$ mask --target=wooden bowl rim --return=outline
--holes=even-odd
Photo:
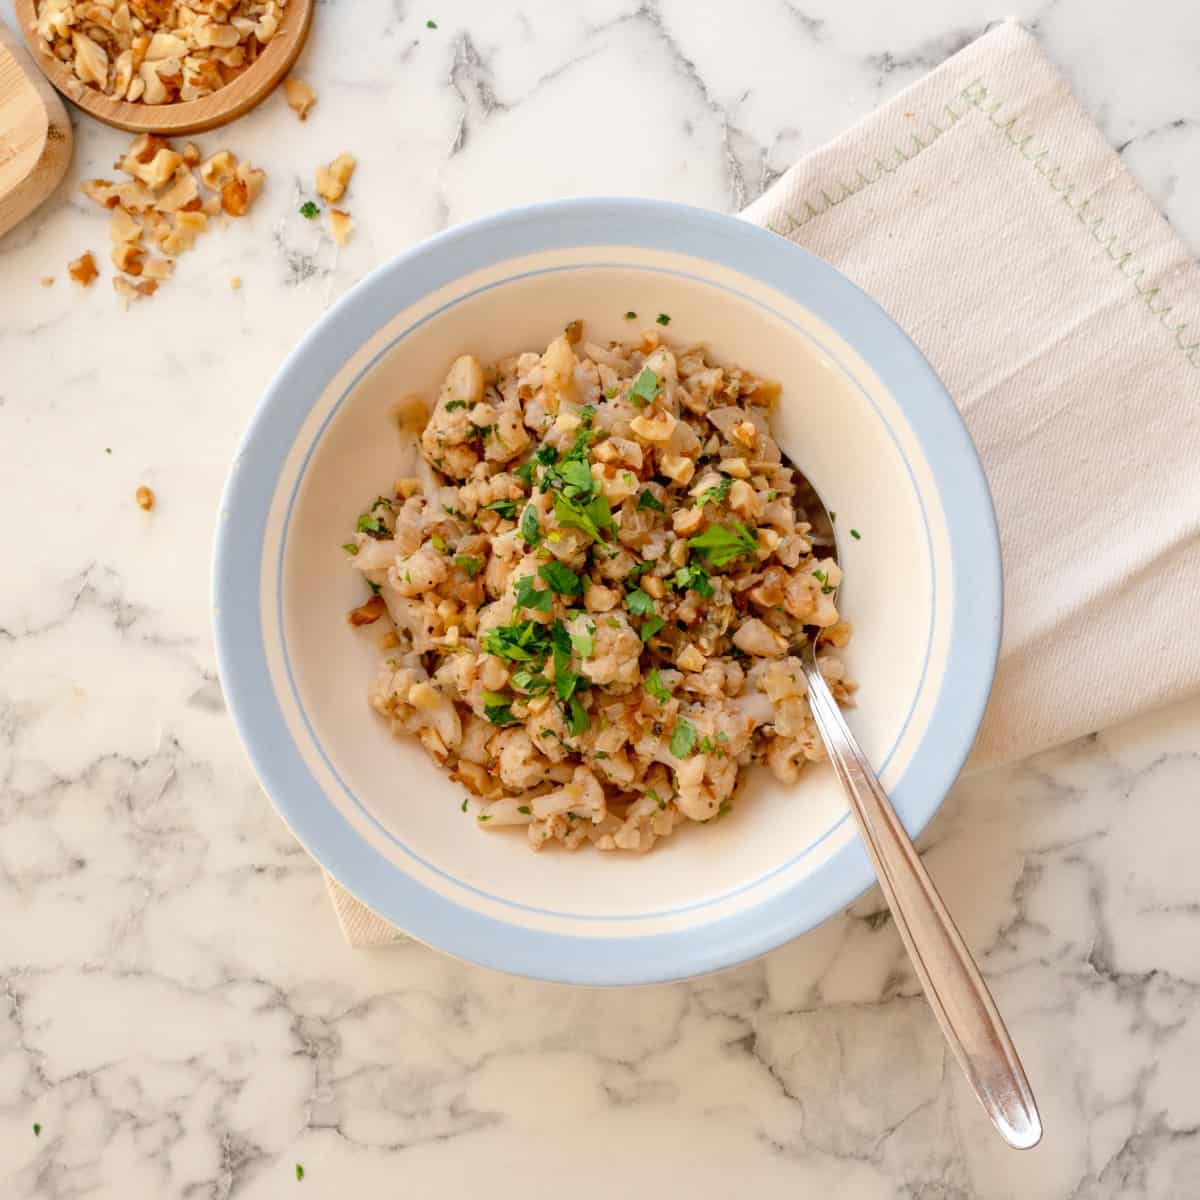
[[[39,70],[66,99],[101,122],[130,132],[180,135],[199,132],[222,125],[246,113],[267,97],[291,68],[304,45],[311,23],[316,0],[288,0],[280,28],[253,65],[233,82],[201,100],[160,105],[145,105],[111,98],[90,85],[82,84],[68,67],[44,49],[37,35],[36,0],[14,0],[14,7],[22,38]]]

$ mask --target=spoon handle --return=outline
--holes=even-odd
[[[864,754],[846,724],[830,690],[809,655],[802,659],[807,680],[810,708],[836,772],[846,792],[872,860],[882,890],[924,991],[942,1030],[971,1086],[1002,1137],[1013,1147],[1027,1149],[1037,1145],[1043,1131],[1037,1105],[1018,1056],[988,988],[922,862]]]

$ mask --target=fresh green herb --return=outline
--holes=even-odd
[[[532,576],[522,576],[515,581],[514,588],[517,604],[521,607],[529,610],[547,614],[551,611],[553,602],[552,593],[548,590],[535,587],[536,579]]]
[[[510,661],[526,662],[540,660],[549,650],[550,643],[543,626],[532,620],[525,620],[505,626],[495,627],[486,631],[482,638],[482,646],[486,652]]]
[[[455,564],[463,569],[467,572],[469,578],[474,578],[482,566],[482,559],[471,555],[456,555],[453,560]]]
[[[533,457],[536,462],[544,466],[550,466],[555,464],[558,459],[558,454],[555,447],[547,443],[542,443],[535,451]]]
[[[671,694],[663,682],[657,668],[652,668],[646,675],[643,686],[646,693],[658,700],[660,705],[665,704],[670,698]]]
[[[650,561],[639,561],[631,568],[627,574],[626,578],[635,582],[646,572],[652,569],[654,564]]]
[[[467,811],[468,805],[468,798],[464,798],[461,805],[460,811],[464,813]]]
[[[426,28],[436,30],[438,27],[437,23],[431,19],[426,21]]]
[[[594,637],[587,632],[579,634],[571,634],[571,642],[573,651],[578,658],[585,659],[592,657],[594,650]]]
[[[490,814],[479,814],[477,817],[477,821],[481,822],[485,822],[491,819]]]
[[[297,1181],[303,1181],[305,1174],[305,1169],[301,1164],[297,1163],[295,1165],[295,1173]]]
[[[729,735],[724,731],[717,731],[716,738],[718,742],[724,743],[729,741]]]
[[[449,412],[458,409],[464,409],[468,407],[466,400],[454,400],[448,402],[445,406],[445,411]]]
[[[635,475],[630,471],[622,471],[622,479],[626,486],[631,488],[636,485],[637,479]]]
[[[33,1131],[36,1137],[40,1137],[42,1126],[38,1123],[35,1122],[33,1125]]]
[[[824,570],[817,570],[812,571],[812,577],[823,583],[827,582],[827,576]]]
[[[605,390],[604,393],[605,398],[610,400],[618,396],[619,388],[614,386]]]
[[[662,617],[656,615],[648,617],[642,625],[640,631],[641,640],[645,643],[663,628],[666,623]]]
[[[381,590],[381,585],[367,579],[366,581],[373,594],[378,595]]]
[[[577,695],[572,695],[565,715],[565,722],[569,736],[577,736],[586,730],[590,724],[590,718]]]
[[[718,819],[727,815],[732,811],[731,801],[728,798],[721,800],[718,811]]]
[[[535,465],[531,460],[515,468],[511,473],[521,480],[526,487],[532,487],[532,478]]]
[[[486,690],[481,693],[484,704],[484,714],[486,719],[497,726],[507,726],[518,722],[518,718],[514,717],[511,712],[512,698],[502,693],[491,692]]]
[[[671,318],[667,313],[659,313],[656,319],[656,323],[662,326],[666,326],[670,324]]]
[[[474,426],[480,439],[484,441],[491,437],[495,431],[496,425],[488,425],[486,426]]]
[[[531,807],[527,805],[522,805],[517,808],[518,812],[524,815],[531,815],[532,811]]]
[[[628,593],[626,597],[626,604],[630,613],[636,616],[645,616],[655,613],[654,603],[650,596],[639,588]]]
[[[835,587],[831,585],[827,585],[822,587],[821,591],[823,595],[827,595],[831,594],[836,591]]]
[[[313,200],[308,200],[303,203],[298,210],[301,216],[307,219],[311,220],[317,217],[321,211],[319,207]]]
[[[576,500],[585,500],[591,497],[597,489],[597,484],[586,461],[575,458],[569,458],[548,472],[549,482],[560,490],[568,498]]]
[[[519,528],[521,536],[529,547],[536,546],[540,540],[540,528],[536,510],[532,503],[528,503],[523,512]]]
[[[728,496],[732,485],[732,479],[726,476],[716,485],[703,491],[698,498],[697,503],[702,507],[708,503],[717,504],[724,503]]]
[[[112,448],[110,447],[106,447],[105,449],[105,453],[109,455],[113,454],[112,453]]]
[[[343,543],[341,547],[345,552],[351,555],[356,555],[359,551],[359,547],[357,543]]]
[[[669,743],[669,749],[676,758],[682,759],[688,757],[693,751],[696,741],[696,731],[690,722],[681,715],[678,719]]]
[[[649,489],[644,489],[639,495],[636,510],[651,509],[661,512],[665,511],[663,504],[659,501]]]
[[[712,599],[714,592],[708,574],[703,568],[691,564],[678,568],[673,577],[674,586],[678,589],[685,590],[689,588],[705,599]]]
[[[639,399],[645,403],[649,403],[653,401],[661,385],[659,378],[652,369],[645,366],[631,386],[627,395],[631,399]]]
[[[666,803],[657,793],[654,789],[647,789],[644,795],[654,801],[660,810],[665,810]]]
[[[861,540],[861,535],[859,531],[855,529],[851,529],[850,533],[853,538],[857,540]]]
[[[634,310],[630,310],[625,312],[624,319],[628,320],[632,320],[637,318],[637,314]]]
[[[837,517],[837,513],[830,509],[829,514],[831,522],[836,522]]]
[[[538,574],[549,586],[552,591],[560,595],[569,596],[575,596],[582,595],[584,588],[583,582],[575,572],[556,560],[552,560],[538,567]]]
[[[554,510],[555,516],[560,525],[579,529],[595,541],[604,541],[604,531],[616,528],[608,501],[602,494],[595,496],[584,505],[558,492],[554,497]]]
[[[775,489],[769,489],[767,493],[767,501],[770,502],[774,501],[778,495],[778,491]]]
[[[699,737],[698,746],[702,753],[709,754],[713,753],[716,748],[711,739],[706,735]]]
[[[431,537],[431,543],[437,551],[444,553],[447,551],[447,545],[443,538],[435,532]]]
[[[540,731],[540,736],[549,738],[557,736],[554,730],[544,726]]]
[[[503,518],[511,520],[515,519],[516,507],[515,501],[511,499],[498,499],[487,504],[483,507],[496,512]]]
[[[549,680],[544,674],[530,672],[527,668],[522,668],[514,673],[511,678],[512,685],[518,690],[531,695],[539,695],[548,691],[551,685]]]
[[[374,515],[374,504],[371,509],[359,516],[355,529],[377,539],[385,539],[390,536],[390,532],[382,520]]]
[[[711,526],[698,535],[688,539],[689,546],[702,552],[711,565],[719,567],[727,564],[743,554],[754,552],[757,548],[757,542],[754,535],[743,523],[734,521],[731,526],[715,525]]]

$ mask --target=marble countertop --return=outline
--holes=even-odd
[[[1200,1177],[1200,902],[1194,850],[1200,839],[1200,702],[959,784],[926,838],[929,864],[995,988],[1042,1104],[1047,1138],[1034,1153],[1014,1155],[996,1140],[950,1061],[877,895],[761,962],[688,984],[598,994],[521,982],[447,960],[415,945],[358,953],[343,944],[317,868],[296,845],[258,789],[221,701],[209,628],[209,551],[217,497],[237,439],[279,360],[323,309],[373,265],[442,227],[516,202],[577,193],[626,192],[738,209],[799,156],[848,126],[1006,14],[978,1],[865,7],[819,0],[462,3],[363,0],[319,6],[301,70],[321,99],[303,126],[277,96],[232,128],[199,138],[206,151],[227,147],[268,169],[269,189],[250,218],[204,240],[154,301],[122,313],[105,279],[85,293],[65,279],[66,262],[89,247],[106,259],[106,222],[74,185],[107,169],[127,138],[81,117],[72,172],[51,202],[0,242],[0,522],[8,567],[0,607],[0,1194],[7,1198],[213,1198],[389,1196],[760,1197],[1193,1197]],[[1013,0],[1129,165],[1191,246],[1200,247],[1200,35],[1187,0],[1138,5]],[[313,167],[345,148],[357,154],[354,240],[340,253],[294,210]],[[143,482],[159,495],[151,516],[132,502]]]

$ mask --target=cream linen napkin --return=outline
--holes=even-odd
[[[1181,698],[1200,687],[1200,640],[1190,622],[1200,591],[1200,267],[1132,178],[1029,34],[1008,22],[981,38],[845,134],[800,162],[743,214],[833,263],[880,302],[921,347],[960,407],[986,468],[998,515],[1005,569],[1005,629],[995,690],[970,763],[974,768],[1017,758]],[[357,946],[391,943],[403,936],[329,880],[337,914],[348,941]]]

